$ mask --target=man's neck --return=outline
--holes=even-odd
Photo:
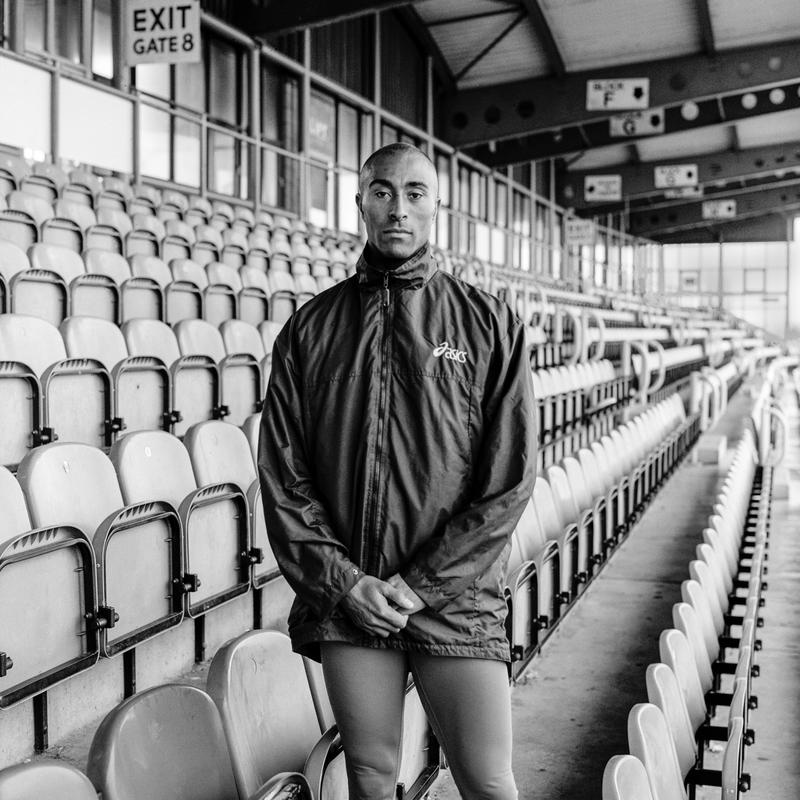
[[[408,257],[399,257],[401,258],[387,256],[379,252],[371,243],[367,242],[365,246],[364,253],[365,260],[374,268],[385,270],[393,270],[421,254],[428,245],[425,244]]]

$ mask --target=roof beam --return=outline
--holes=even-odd
[[[664,196],[664,189],[655,188],[655,167],[685,164],[696,164],[698,185],[703,188],[742,179],[750,179],[783,173],[795,173],[800,177],[800,139],[794,142],[770,146],[698,156],[688,156],[677,159],[666,159],[662,161],[579,170],[570,170],[558,172],[556,180],[556,201],[577,210],[606,208],[584,200],[583,187],[587,175],[612,173],[621,175],[623,195],[627,201],[642,201]]]
[[[263,36],[280,32],[285,32],[361,16],[375,12],[406,5],[416,0],[326,0],[322,3],[318,0],[293,0],[289,3],[284,0],[240,0],[232,5],[235,10],[235,25],[252,36]]]
[[[525,9],[533,25],[535,33],[546,55],[555,76],[560,79],[566,75],[566,67],[562,55],[553,35],[550,25],[541,6],[540,0],[522,0],[522,5]]]
[[[702,201],[697,201],[680,206],[674,206],[662,211],[644,209],[640,212],[631,213],[629,217],[629,233],[645,237],[654,237],[692,228],[713,227],[718,224],[729,224],[733,221],[768,215],[772,213],[782,213],[792,209],[800,209],[800,181],[778,187],[750,192],[746,194],[728,195],[737,202],[735,217],[729,219],[717,220],[702,219]],[[727,199],[715,195],[715,199]]]
[[[433,59],[434,67],[444,85],[446,91],[452,91],[456,89],[454,77],[452,72],[428,26],[424,24],[414,9],[410,5],[398,10],[402,19],[406,24],[416,40]]]
[[[488,44],[473,57],[458,73],[455,77],[456,82],[462,78],[509,34],[515,28],[527,17],[524,13],[520,13]]]
[[[702,39],[704,52],[709,56],[716,56],[716,46],[713,25],[711,18],[708,0],[695,0],[695,4],[697,9],[697,17]]]
[[[587,80],[609,78],[650,78],[650,107],[678,106],[687,101],[707,98],[714,101],[721,95],[787,82],[800,77],[800,47],[795,43],[774,44],[727,52],[711,58],[702,55],[640,63],[568,74],[563,78],[540,78],[454,92],[445,98],[442,108],[443,138],[455,146],[466,147],[496,142],[499,146],[504,140],[577,125],[591,125],[610,116],[608,112],[590,112],[585,109]]]

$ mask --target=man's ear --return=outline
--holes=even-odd
[[[355,194],[355,201],[360,215],[363,220],[364,214],[362,204],[362,197],[360,193]]]
[[[440,206],[441,201],[439,197],[437,197],[432,218],[432,223],[436,220]]]

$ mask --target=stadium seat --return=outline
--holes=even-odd
[[[238,353],[245,353],[253,357],[261,365],[264,383],[262,387],[262,398],[269,372],[270,359],[268,358],[264,348],[264,343],[258,330],[253,324],[240,320],[227,320],[219,326],[226,352],[230,355]]]
[[[6,208],[0,211],[0,239],[12,242],[25,251],[40,239],[39,230],[36,220],[27,211],[14,209],[6,198],[5,203]]]
[[[14,243],[0,239],[0,313],[8,313],[16,310],[16,283],[18,274],[23,273],[22,279],[24,279],[24,273],[31,267],[26,253]]]
[[[102,186],[95,196],[95,208],[107,207],[125,211],[128,203],[132,196],[131,184],[127,181],[113,176],[105,176],[102,181]]]
[[[60,196],[73,202],[82,204],[92,209],[95,204],[95,197],[102,191],[103,185],[98,177],[85,169],[77,168],[71,170],[67,177],[67,182],[61,187]]]
[[[223,244],[222,237],[219,231],[214,227],[203,222],[194,227],[195,240],[191,253],[191,259],[202,266],[219,261],[221,256]],[[208,211],[210,212],[210,203]]]
[[[110,376],[101,363],[87,358],[69,359],[60,333],[49,323],[36,317],[14,314],[0,315],[0,361],[16,363],[4,374],[6,391],[21,392],[12,396],[16,402],[28,392],[29,398],[8,415],[6,424],[19,425],[17,436],[24,431],[31,437],[29,444],[34,446],[61,438],[67,441],[82,442],[101,447],[109,444],[113,434],[112,417],[113,398]],[[28,419],[42,420],[32,428],[22,427]],[[40,417],[34,409],[38,402],[41,409]]]
[[[154,187],[139,183],[135,183],[131,189],[131,195],[128,201],[128,211],[132,216],[137,213],[142,213],[155,215],[161,201],[161,192]]]
[[[220,374],[222,402],[226,409],[225,417],[235,425],[241,425],[250,414],[260,411],[263,403],[263,381],[260,362],[249,353],[241,352],[227,354],[220,330],[210,323],[203,320],[182,320],[175,325],[174,330],[176,339],[183,357],[204,356],[216,365]]]
[[[266,273],[257,267],[245,265],[238,270],[242,286],[239,296],[239,319],[254,325],[258,325],[269,318],[270,310],[270,289]]]
[[[163,222],[156,217],[150,214],[139,212],[131,215],[131,229],[125,239],[125,254],[129,257],[139,254],[158,257],[161,253],[161,243],[166,234]]]
[[[99,273],[87,273],[84,262],[80,255],[66,248],[55,245],[40,243],[31,247],[28,253],[32,269],[31,280],[48,284],[48,289],[37,287],[42,310],[40,315],[58,325],[66,315],[96,316],[115,322],[119,322],[120,308],[120,289],[114,279],[108,275]],[[60,309],[65,307],[66,311],[57,319],[50,318]],[[68,301],[58,299],[63,295],[65,285],[68,290]],[[45,270],[50,274],[41,274]]]
[[[82,444],[55,442],[32,451],[19,465],[18,478],[25,495],[33,524],[37,526],[73,525],[92,540],[96,563],[98,605],[86,612],[86,622],[98,637],[101,652],[108,656],[124,651],[146,638],[181,623],[183,596],[181,589],[180,520],[175,509],[157,499],[142,503],[125,504],[112,462],[101,450]]]
[[[217,421],[208,421],[194,425],[186,432],[184,443],[190,457],[197,482],[201,487],[223,483],[235,483],[247,497],[251,545],[247,549],[253,568],[253,584],[257,589],[278,574],[277,562],[272,552],[267,535],[260,485],[247,438],[241,429],[227,422]]]
[[[88,756],[87,773],[105,800],[140,800],[144,798],[168,798],[176,800],[276,800],[280,797],[295,797],[299,800],[313,800],[307,784],[301,774],[284,775],[246,796],[238,792],[225,736],[218,710],[209,696],[199,688],[183,685],[160,685],[144,691],[125,700],[107,715],[95,733]]]
[[[207,690],[219,710],[230,749],[234,773],[240,797],[248,797],[262,784],[280,772],[302,772],[310,755],[322,736],[302,657],[293,653],[288,637],[276,631],[251,631],[241,635],[222,647],[212,660],[207,679]]]
[[[580,576],[581,554],[586,552],[586,545],[581,543],[581,532],[574,522],[568,524],[561,519],[548,481],[543,476],[537,476],[533,491],[533,503],[539,525],[547,540],[555,542],[558,548],[559,560],[559,603],[563,605],[568,603],[576,596],[579,584],[584,579]]]
[[[186,595],[186,613],[194,618],[249,591],[251,563],[249,527],[249,512],[245,493],[238,485],[228,482],[199,487],[188,452],[182,442],[171,434],[161,431],[132,433],[119,439],[112,447],[110,457],[116,469],[123,498],[129,504],[164,501],[179,511],[183,534],[182,576],[179,587]]]
[[[633,755],[617,755],[609,759],[604,770],[602,782],[602,800],[655,800],[651,790],[647,772],[643,764]]]
[[[631,708],[628,718],[628,740],[630,753],[642,762],[648,775],[653,796],[659,800],[688,800],[688,795],[683,782],[674,743],[664,716],[658,707],[650,703],[638,703]]]
[[[123,210],[102,206],[97,211],[97,223],[86,232],[85,249],[92,249],[107,250],[122,256],[126,253],[125,244],[132,230],[132,223],[130,218]]]
[[[284,324],[269,319],[262,322],[257,326],[262,339],[267,360],[271,361],[273,345]]]
[[[23,178],[30,174],[30,168],[26,161],[22,158],[4,152],[0,154],[0,196],[4,197],[12,191],[19,188]]]
[[[213,325],[219,326],[223,321],[239,317],[239,296],[242,289],[242,282],[237,270],[217,261],[207,263],[205,268],[208,284],[205,290],[205,301],[204,318]]]
[[[120,322],[136,318],[160,319],[163,297],[161,288],[154,278],[132,275],[130,266],[123,256],[118,253],[99,249],[89,249],[83,253],[85,266],[88,273],[96,275],[104,275],[111,279],[117,287],[119,301],[118,320],[112,318],[113,308],[97,312],[96,316]]]
[[[221,382],[217,364],[207,355],[182,355],[174,332],[167,324],[156,320],[134,319],[123,324],[122,330],[130,356],[143,356],[158,359],[168,367],[171,379],[173,407],[170,414],[173,432],[181,437],[191,424],[209,419],[219,419],[227,415],[227,410],[221,403]]]
[[[540,632],[553,622],[558,608],[556,593],[557,579],[557,545],[551,542],[539,547],[542,538],[532,501],[528,501],[511,539],[511,550],[507,568],[505,594],[508,611],[506,629],[512,656],[512,678],[516,677],[528,663],[541,639]],[[532,549],[548,551],[556,561],[550,563],[551,568],[542,578],[548,588],[539,589],[539,569],[544,559],[534,560],[535,556],[526,558],[522,542],[530,546],[533,539],[538,540]]]
[[[165,235],[161,244],[161,257],[169,264],[174,259],[191,259],[193,246],[195,241],[194,230],[186,223],[178,219],[170,218],[165,220],[159,210],[159,217],[164,221],[165,229]]]
[[[222,229],[222,238],[223,244],[219,260],[223,263],[237,270],[244,266],[246,262],[248,249],[247,237],[242,231],[229,229]]]
[[[129,355],[123,334],[117,326],[107,321],[90,317],[69,317],[61,324],[60,329],[69,358],[92,359],[100,362],[111,375],[113,384],[113,406],[111,426],[114,433],[161,429],[170,430],[172,425],[170,373],[166,365],[157,358],[139,355],[133,357]]]
[[[575,492],[564,468],[558,465],[554,465],[548,468],[546,475],[550,490],[562,528],[574,524],[578,530],[577,569],[576,573],[579,584],[585,583],[589,578],[591,571],[591,547],[594,523],[591,508],[580,508]]]
[[[0,799],[5,800],[97,800],[97,793],[89,778],[76,768],[61,760],[48,759],[18,764],[0,771]]]
[[[2,633],[2,651],[0,655],[0,708],[6,708],[78,672],[89,668],[97,661],[99,649],[95,633],[87,618],[87,611],[96,608],[95,555],[89,538],[78,527],[64,523],[37,528],[33,527],[21,485],[7,469],[0,467],[0,506],[4,509],[0,521],[0,629]],[[31,592],[34,586],[42,586],[42,593]],[[75,581],[76,572],[84,577],[83,581]],[[31,602],[36,597],[42,602]]]
[[[203,319],[205,307],[205,291],[208,285],[208,280],[204,268],[187,258],[176,258],[168,262],[172,275],[172,281],[166,288],[166,321],[171,325],[186,319]]]

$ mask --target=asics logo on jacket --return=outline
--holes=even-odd
[[[444,356],[444,358],[464,364],[467,362],[467,355],[466,351],[454,349],[450,347],[448,342],[444,341],[437,346],[433,351],[433,356],[437,358]]]

